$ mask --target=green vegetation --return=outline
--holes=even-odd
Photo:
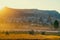
[[[54,26],[55,30],[59,28],[59,22],[56,20],[55,19]]]
[[[32,30],[28,32],[30,33],[28,34],[30,34],[34,35],[34,31]]]
[[[43,32],[41,32],[42,35],[46,35],[45,34],[44,30]]]

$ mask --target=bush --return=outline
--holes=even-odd
[[[32,30],[28,32],[30,33],[28,34],[30,34],[34,35],[34,31]]]
[[[9,32],[5,32],[6,35],[9,35]]]
[[[44,30],[43,32],[41,32],[42,35],[46,35],[45,34]]]
[[[54,25],[55,31],[59,26],[59,22],[56,20],[55,19]]]

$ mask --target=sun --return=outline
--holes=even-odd
[[[0,6],[0,10],[2,10],[4,6]]]

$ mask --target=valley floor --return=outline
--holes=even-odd
[[[9,34],[7,33],[6,35],[5,33],[0,33],[0,39],[39,39],[39,40],[60,40],[60,36],[57,35],[55,35],[55,33],[47,33],[47,34],[52,34],[52,35],[42,35],[40,33],[34,34],[34,35],[28,33],[14,34],[14,33],[13,34]],[[41,26],[40,24],[38,27],[37,25],[33,25],[32,27],[31,25],[28,24],[28,25],[22,25],[22,24],[2,24],[0,25],[0,31],[4,32],[4,31],[7,31],[8,30],[8,31],[27,31],[27,30],[29,31],[29,30],[34,30],[35,31],[35,30],[43,30],[43,31],[47,31],[48,30],[48,31],[51,31],[54,28],[50,26],[49,28],[48,26]],[[54,35],[53,35],[54,34]]]
[[[34,35],[28,34],[10,34],[8,35],[4,34],[0,34],[0,39],[10,39],[14,40],[15,39],[33,39],[46,40],[60,40],[60,36],[48,35],[44,35],[38,34]]]

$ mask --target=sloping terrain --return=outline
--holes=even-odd
[[[14,30],[14,29],[34,29],[34,28],[38,30],[39,29],[39,30],[43,28],[43,29],[46,28],[47,31],[49,29],[49,30],[52,30],[50,28],[53,28],[53,27],[46,26],[47,25],[47,21],[45,22],[45,20],[47,20],[49,18],[49,16],[52,17],[53,19],[60,19],[58,18],[60,15],[57,11],[54,11],[54,10],[38,10],[38,9],[13,9],[13,8],[8,8],[8,7],[3,8],[2,10],[0,11],[0,28],[1,28],[1,30],[4,30],[5,29],[5,30]],[[41,26],[43,24],[44,26],[41,27]],[[41,17],[42,17],[42,18]],[[41,18],[41,19],[40,19]],[[41,22],[41,23],[40,22]],[[49,23],[48,24],[49,24]]]

